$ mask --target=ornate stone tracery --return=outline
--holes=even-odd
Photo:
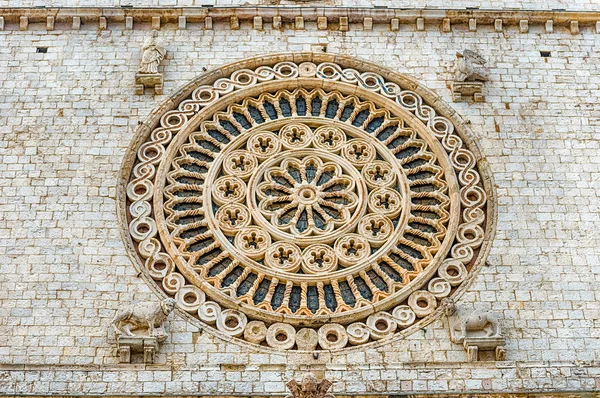
[[[186,90],[175,109],[160,112],[160,123],[134,144],[137,159],[125,164],[128,237],[145,271],[167,295],[175,296],[179,308],[228,335],[279,349],[337,349],[387,338],[435,312],[440,299],[450,296],[466,279],[476,263],[483,261],[479,252],[489,226],[485,211],[490,209],[485,188],[476,165],[476,157],[464,144],[451,120],[435,112],[416,91],[405,89],[406,82],[391,80],[368,70],[346,69],[325,56],[306,55],[299,63],[283,56],[254,62],[254,68],[241,67],[229,76],[213,80],[213,84]]]

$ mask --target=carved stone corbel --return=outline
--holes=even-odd
[[[332,382],[326,379],[323,379],[319,382],[316,377],[312,372],[307,372],[303,375],[301,383],[298,383],[295,379],[291,379],[287,384],[287,388],[291,391],[285,398],[335,398],[334,394],[326,392],[332,387]]]
[[[452,299],[447,298],[442,301],[445,313],[448,317],[449,323],[451,341],[458,344],[462,343],[467,353],[468,360],[474,362],[479,360],[479,352],[494,350],[495,361],[502,361],[506,360],[505,338],[502,334],[498,318],[490,311],[485,311],[469,310],[457,306]]]
[[[119,336],[117,339],[117,346],[119,357],[119,363],[131,363],[131,353],[143,353],[143,359],[144,363],[154,363],[155,355],[158,350],[159,342],[156,337],[134,336],[136,337]]]
[[[153,363],[160,343],[164,341],[168,337],[165,327],[168,316],[173,311],[176,303],[174,299],[166,299],[158,303],[154,302],[144,302],[131,305],[127,305],[118,309],[111,323],[111,325],[114,330],[119,358],[119,362],[124,363],[130,363],[132,353],[143,353],[143,357],[144,363]]]
[[[146,88],[153,88],[155,94],[159,95],[163,95],[163,78],[162,74],[141,74],[137,73],[136,76],[135,94],[139,95],[143,95]]]
[[[486,60],[479,54],[471,50],[466,49],[462,53],[456,52],[457,59],[455,66],[455,71],[453,79],[448,85],[452,92],[453,101],[458,101],[463,98],[468,97],[472,97],[475,102],[484,102],[485,98],[482,93],[482,89],[485,82],[489,81],[487,67],[485,66]]]

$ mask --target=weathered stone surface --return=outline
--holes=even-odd
[[[167,333],[165,330],[165,323],[168,317],[175,307],[176,303],[175,299],[165,299],[161,302],[144,302],[131,305],[125,305],[118,309],[111,323],[116,335],[125,337],[144,336],[157,338],[160,343],[167,338]]]
[[[482,8],[529,10],[553,10],[598,11],[597,2],[593,0],[549,0],[542,4],[536,0],[500,0],[496,1],[484,0],[458,0],[452,3],[454,9],[465,8],[475,9]],[[200,2],[193,0],[155,0],[150,4],[168,7],[198,7],[202,5],[224,6],[239,5],[272,5],[272,3],[261,0],[204,0]],[[52,2],[52,7],[116,7],[133,5],[147,7],[149,2],[124,0],[56,0]],[[332,0],[325,3],[329,6],[339,6],[350,7],[354,6],[367,7],[386,5],[391,8],[395,7],[403,9],[416,7],[414,1],[408,0]],[[44,3],[39,0],[0,0],[0,7],[34,7]],[[449,2],[442,0],[426,0],[419,2],[418,7],[444,9],[449,7]],[[279,4],[283,7],[297,7],[301,5],[320,5],[324,3],[320,1],[295,0]]]
[[[149,38],[145,41],[142,49],[143,53],[138,72],[135,77],[135,94],[144,94],[144,88],[149,87],[154,89],[154,93],[159,95],[163,93],[163,75],[159,72],[158,68],[166,54],[166,50],[161,44],[158,38],[158,29],[160,29],[160,17],[153,17],[152,22],[153,29]]]
[[[267,345],[278,350],[310,350],[316,340],[320,349],[335,350],[385,339],[418,322],[424,324],[437,315],[436,306],[485,262],[494,225],[490,211],[494,195],[487,170],[476,166],[477,154],[457,134],[467,135],[466,125],[446,112],[448,108],[422,87],[406,86],[405,77],[367,62],[324,54],[283,54],[251,59],[223,67],[238,70],[215,81],[196,81],[194,91],[184,94],[190,98],[154,116],[160,123],[149,137],[142,126],[126,158],[124,175],[130,175],[119,194],[122,208],[129,199],[128,217],[120,219],[128,241],[132,239],[132,255],[150,284],[162,286],[168,295],[177,298],[178,306],[229,336],[244,336],[248,320],[268,323]],[[403,112],[426,113],[435,122],[430,136],[425,126],[407,118]],[[373,93],[376,86],[412,88],[405,106],[400,88],[383,95]],[[174,151],[164,149],[181,144],[166,141],[161,132],[166,128],[178,135],[178,142],[193,142]],[[190,130],[182,120],[195,119],[198,111],[212,115]],[[353,95],[345,94],[346,86],[336,83],[335,73],[345,76],[346,84],[358,86]],[[319,337],[306,340],[307,334],[295,335],[300,327],[312,327]],[[181,262],[165,249],[177,243],[179,253],[190,259]],[[448,256],[432,256],[447,244],[453,245]],[[367,119],[380,126],[374,133],[363,127]],[[150,215],[151,203],[160,197],[165,202]],[[192,278],[198,263],[209,272]],[[269,122],[252,110],[265,109]],[[149,164],[157,165],[158,175],[147,172]],[[458,173],[472,175],[471,180],[460,179]],[[448,197],[445,192],[460,192],[460,197]],[[447,154],[460,151],[460,161]],[[252,330],[249,341],[255,343],[258,337]],[[239,121],[242,114],[247,114],[243,128]],[[455,229],[470,231],[456,237]],[[424,207],[412,207],[412,202],[428,204]],[[295,102],[295,113],[286,111]],[[422,190],[421,186],[433,186],[433,190]],[[423,149],[422,139],[431,143]],[[202,218],[186,222],[197,214]],[[220,133],[219,126],[230,126]],[[457,256],[457,250],[469,250]],[[401,102],[402,111],[394,109]]]
[[[292,7],[281,15],[277,31],[270,28],[273,16],[263,15],[264,31],[253,30],[249,22],[257,14],[253,8],[241,21],[240,30],[229,30],[229,14],[217,15],[218,6],[212,12],[213,29],[204,30],[207,9],[187,17],[187,30],[177,29],[178,16],[164,17],[160,33],[172,54],[163,63],[165,94],[170,95],[208,69],[220,77],[223,65],[235,60],[268,53],[309,51],[315,44],[326,46],[328,52],[359,57],[413,77],[447,103],[453,100],[445,82],[451,78],[456,49],[471,48],[485,55],[491,65],[485,103],[454,102],[451,107],[469,124],[473,134],[465,139],[478,145],[497,186],[497,229],[487,267],[483,268],[457,301],[482,311],[493,310],[501,321],[506,338],[506,362],[492,361],[494,353],[469,363],[464,348],[450,341],[444,317],[434,321],[406,338],[382,340],[343,352],[321,350],[316,358],[310,353],[283,353],[253,345],[244,346],[191,325],[179,309],[170,325],[171,337],[159,347],[153,367],[121,365],[114,344],[107,342],[104,331],[122,302],[159,300],[137,275],[121,239],[115,212],[117,183],[124,154],[137,128],[165,96],[132,96],[132,86],[152,20],[132,10],[134,30],[125,30],[125,9],[107,10],[108,30],[98,31],[98,16],[58,11],[53,32],[45,32],[48,9],[32,9],[24,31],[19,30],[20,14],[5,13],[0,60],[1,125],[0,156],[0,323],[0,390],[3,394],[30,395],[150,395],[285,396],[285,381],[309,370],[334,382],[332,390],[337,397],[436,392],[452,396],[469,390],[468,396],[508,397],[544,390],[544,396],[572,397],[555,391],[577,391],[590,398],[599,387],[598,256],[600,221],[598,217],[599,85],[596,21],[579,22],[579,34],[570,35],[570,18],[555,18],[552,31],[546,32],[545,24],[560,13],[488,13],[482,9],[492,7],[490,1],[464,0],[455,6],[481,8],[426,18],[425,30],[416,32],[416,16],[407,17],[408,10],[394,10],[394,18],[363,14],[350,18],[349,32],[336,32],[340,15],[330,11],[328,31],[319,31],[308,9],[305,31],[293,31]],[[544,7],[597,11],[597,0],[545,1]],[[504,0],[492,6],[524,9],[540,7],[541,2]],[[81,0],[62,5],[88,7],[132,4],[127,2]],[[25,6],[43,5],[39,0],[0,1],[0,5]],[[468,32],[467,14],[477,17],[477,32]],[[414,0],[384,4],[393,7],[414,7]],[[443,17],[451,19],[451,32],[440,32]],[[163,5],[198,6],[198,2],[179,0]],[[529,19],[529,33],[519,33],[520,19]],[[423,7],[448,7],[448,2],[430,0]],[[363,30],[364,17],[373,17],[373,31]],[[502,33],[494,30],[495,19],[503,19]],[[47,47],[47,53],[36,52],[36,47]],[[541,50],[552,54],[541,58]]]

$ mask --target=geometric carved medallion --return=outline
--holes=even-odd
[[[283,350],[339,349],[388,338],[435,313],[441,299],[453,295],[488,252],[480,248],[490,234],[488,182],[482,179],[475,154],[466,146],[455,122],[426,102],[420,93],[392,72],[375,74],[367,63],[343,59],[348,68],[329,55],[267,56],[228,66],[187,86],[150,117],[149,122],[141,127],[124,162],[120,210],[123,223],[127,224],[125,240],[133,258],[153,286],[176,299],[178,308],[191,315],[190,321],[211,325],[217,331],[252,343]]]

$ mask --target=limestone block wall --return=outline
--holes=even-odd
[[[161,66],[165,79],[164,96],[134,95],[134,78],[150,23],[142,21],[131,31],[114,22],[104,31],[91,22],[74,31],[66,22],[49,32],[45,22],[34,21],[22,32],[15,21],[7,19],[0,41],[0,255],[0,394],[199,394],[236,395],[285,394],[284,382],[308,368],[333,381],[337,395],[436,392],[590,391],[600,389],[600,237],[600,192],[600,78],[598,74],[600,36],[592,23],[583,25],[578,33],[561,24],[548,33],[542,24],[532,25],[526,34],[513,24],[497,31],[488,23],[471,32],[465,23],[454,24],[451,32],[442,32],[438,25],[428,24],[422,32],[409,23],[392,32],[388,24],[377,24],[369,31],[360,23],[351,23],[348,31],[318,30],[311,20],[301,31],[288,24],[279,31],[266,22],[262,31],[243,20],[239,30],[231,30],[228,22],[216,21],[211,30],[196,22],[180,30],[175,22],[164,23],[159,34],[169,54]],[[105,331],[120,302],[157,299],[134,269],[123,246],[116,217],[116,184],[123,156],[138,125],[158,103],[199,74],[232,61],[269,52],[324,51],[367,59],[416,78],[450,104],[469,124],[494,174],[498,200],[497,232],[488,261],[460,303],[497,312],[507,339],[507,361],[467,363],[464,348],[450,342],[446,318],[441,318],[412,335],[336,353],[322,352],[318,357],[251,348],[234,340],[226,341],[174,315],[169,339],[162,345],[155,365],[120,365]],[[485,103],[453,102],[447,85],[457,49],[475,49],[488,59],[492,75],[484,90]],[[594,9],[593,1],[579,0],[568,7]],[[487,7],[511,7],[514,1],[485,3]],[[197,5],[191,1],[160,5]],[[36,6],[34,1],[18,5]],[[481,2],[459,2],[463,6]]]

